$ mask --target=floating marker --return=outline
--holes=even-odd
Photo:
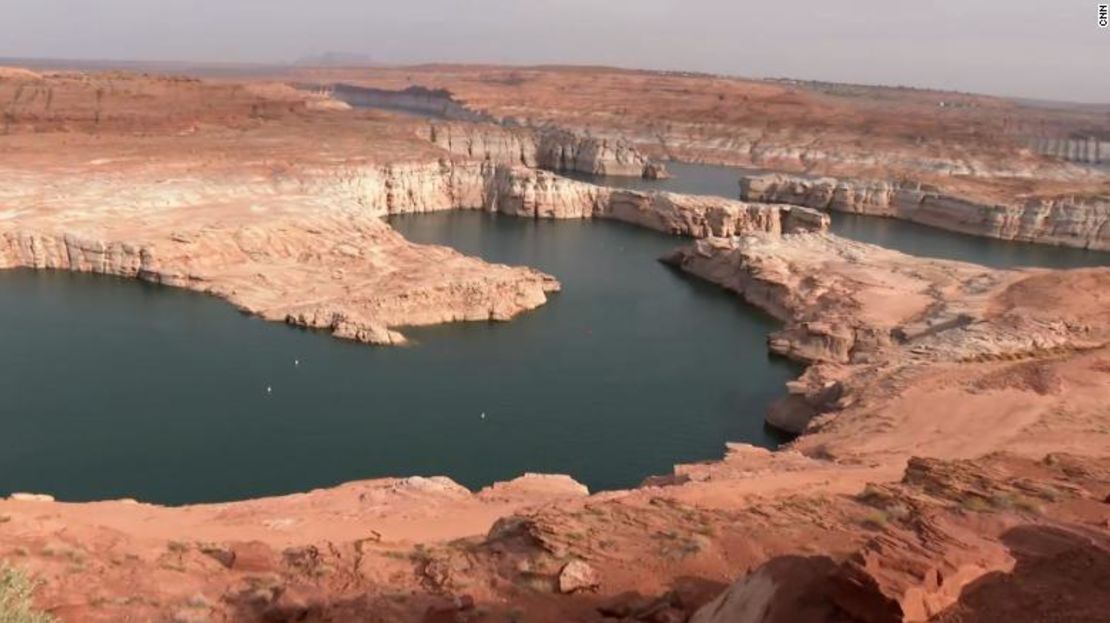
[[[486,419],[486,415],[485,412],[482,412],[480,416],[480,417],[482,420]]]
[[[266,390],[268,395],[272,393],[272,386],[267,386]]]

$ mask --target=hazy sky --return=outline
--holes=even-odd
[[[1110,29],[1097,28],[1095,0],[793,0],[221,0],[0,0],[0,56],[105,59],[285,62],[327,51],[365,53],[384,63],[438,61],[529,63],[587,63],[663,69],[683,69],[752,76],[774,76],[888,84],[907,84],[1032,97],[1110,102]]]

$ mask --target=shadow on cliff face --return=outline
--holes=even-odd
[[[1106,621],[1110,606],[1110,537],[1078,526],[1068,528],[1029,524],[1009,529],[999,538],[1016,562],[1012,570],[987,573],[963,588],[957,602],[930,619],[933,623],[993,623],[997,621],[1091,623]],[[907,620],[901,601],[926,587],[903,586],[908,592],[891,594],[874,582],[849,575],[849,567],[822,556],[781,556],[771,560],[739,580],[694,615],[689,623],[736,623],[741,622],[824,623],[828,622],[897,623]],[[888,561],[896,568],[914,569],[913,559]],[[936,578],[943,584],[945,577]]]
[[[997,572],[986,575],[965,587],[957,603],[933,619],[936,623],[992,623],[998,621],[1056,621],[1074,623],[1107,621],[1110,616],[1110,540],[1106,535],[1067,530],[1048,526],[1026,525],[1011,529],[1002,536],[1002,542],[1009,547],[1016,561],[1014,569],[1008,573]]]
[[[242,593],[234,620],[275,622],[420,621],[424,623],[470,623],[516,621],[622,621],[644,623],[732,623],[747,621],[770,623],[893,622],[905,620],[892,600],[875,592],[844,592],[844,564],[829,557],[784,555],[771,559],[730,586],[697,577],[677,577],[664,592],[652,596],[632,592],[610,595],[586,591],[562,596],[553,586],[542,590],[520,584],[507,601],[478,601],[463,592],[431,587],[407,593],[383,594],[371,590],[359,596],[335,599],[320,587],[282,587],[260,601],[258,589]],[[936,623],[968,623],[1004,621],[1101,622],[1110,610],[1110,536],[1078,527],[1068,528],[1029,524],[1009,529],[999,538],[1016,561],[1012,571],[989,573],[964,587],[956,603],[930,620]]]
[[[855,621],[834,604],[831,594],[832,588],[830,581],[839,566],[831,557],[786,555],[773,558],[735,584],[694,614],[689,623],[732,623],[747,622],[774,623],[851,623]]]

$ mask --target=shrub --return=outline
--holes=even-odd
[[[33,610],[31,597],[35,587],[35,583],[19,570],[0,564],[0,623],[54,623],[55,619],[47,614]]]

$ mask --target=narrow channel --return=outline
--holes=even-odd
[[[1067,268],[1110,265],[1110,253],[1082,249],[997,240],[948,231],[897,219],[832,212],[832,232],[843,237],[893,249],[912,255],[970,262],[997,268],[1022,267]],[[666,166],[673,177],[663,180],[649,180],[625,177],[603,177],[580,174],[569,174],[572,178],[597,184],[646,191],[656,190],[690,194],[717,196],[734,199],[739,195],[739,175],[753,170],[725,166],[668,162]]]

